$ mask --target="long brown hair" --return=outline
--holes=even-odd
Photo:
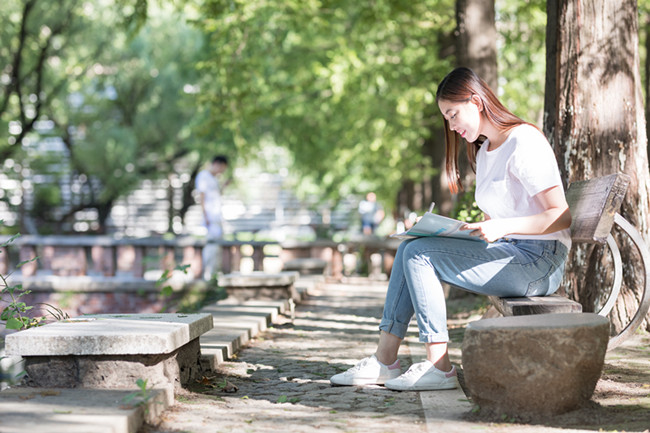
[[[451,102],[467,102],[474,94],[482,100],[484,117],[501,131],[508,131],[518,125],[527,123],[506,109],[488,85],[476,74],[470,68],[460,67],[451,71],[439,84],[436,94],[436,102],[443,100]],[[451,130],[448,122],[443,116],[445,131],[445,145],[447,181],[451,192],[456,193],[463,190],[458,167],[458,159],[461,137],[457,132]],[[485,138],[481,136],[475,142],[467,143],[467,154],[472,170],[476,172],[476,155]]]

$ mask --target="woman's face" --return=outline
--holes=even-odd
[[[443,116],[448,122],[451,130],[456,132],[468,142],[472,143],[478,139],[481,134],[481,112],[479,108],[480,99],[475,95],[465,101],[461,102],[453,102],[442,99],[439,100],[438,104]]]

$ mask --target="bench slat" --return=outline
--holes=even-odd
[[[512,316],[536,314],[557,313],[577,313],[582,312],[582,308],[581,304],[559,295],[552,295],[543,297],[528,297],[506,298],[501,298],[494,296],[489,296],[490,302],[505,316]]]
[[[614,217],[621,205],[630,181],[630,176],[620,173],[571,183],[566,194],[572,216],[571,234],[573,240],[577,242],[598,243],[604,244],[614,224]]]

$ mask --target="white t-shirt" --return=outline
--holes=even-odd
[[[221,219],[221,195],[219,183],[216,177],[211,174],[209,170],[202,170],[197,175],[195,182],[196,190],[204,194],[204,201],[205,211],[210,222],[219,222]]]
[[[492,219],[509,218],[540,214],[544,209],[535,196],[546,189],[562,184],[557,162],[551,147],[544,135],[532,125],[522,124],[512,129],[508,137],[503,144],[493,151],[488,151],[488,140],[481,145],[476,158],[476,202],[480,209]],[[571,244],[570,229],[544,235],[509,235],[508,238],[521,239],[542,239],[559,240],[569,248]]]

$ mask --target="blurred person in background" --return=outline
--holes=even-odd
[[[362,229],[362,233],[365,235],[370,235],[374,234],[375,230],[384,217],[384,211],[380,204],[377,201],[376,194],[373,192],[368,192],[365,199],[360,202],[358,208],[361,217]]]
[[[199,203],[201,207],[203,216],[204,224],[207,230],[207,237],[206,244],[203,250],[203,275],[204,279],[209,279],[213,277],[220,268],[220,247],[217,241],[223,238],[222,201],[222,191],[230,183],[230,179],[222,181],[221,177],[228,167],[228,158],[224,155],[218,155],[213,158],[209,167],[203,170],[198,173],[195,182],[195,187],[199,194]]]

